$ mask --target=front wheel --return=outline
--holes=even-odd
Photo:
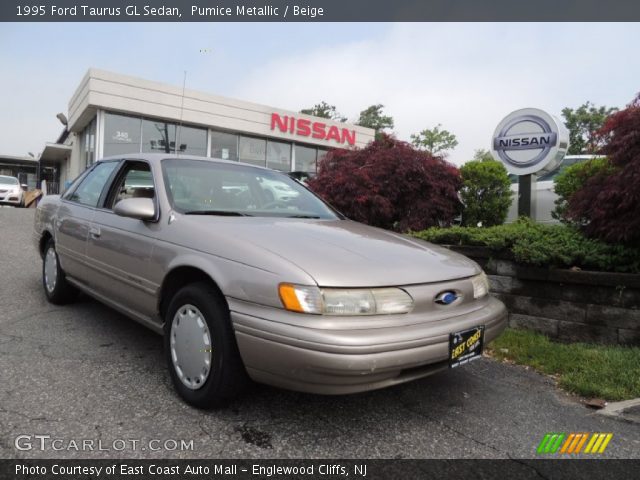
[[[165,354],[173,384],[180,396],[188,403],[199,408],[209,408],[222,406],[238,394],[246,383],[247,376],[239,354],[226,305],[218,293],[210,286],[205,283],[195,283],[186,286],[177,292],[171,301],[165,319]]]
[[[44,252],[42,274],[43,287],[47,298],[50,303],[61,305],[73,300],[77,293],[77,289],[68,283],[64,272],[61,268],[53,239],[49,239],[46,244]]]

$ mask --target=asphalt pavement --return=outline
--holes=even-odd
[[[74,304],[61,307],[48,304],[41,286],[41,260],[31,242],[34,209],[0,208],[0,458],[451,458],[534,458],[541,438],[548,432],[610,432],[614,435],[603,457],[615,458],[640,458],[640,426],[597,414],[555,387],[553,380],[526,369],[485,358],[470,365],[404,385],[364,394],[334,397],[308,395],[257,385],[227,408],[215,411],[199,411],[183,403],[173,391],[163,358],[161,337],[84,295]]]

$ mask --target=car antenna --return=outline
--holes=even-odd
[[[174,151],[175,155],[179,155],[179,150],[181,153],[181,133],[183,120],[184,104],[186,85],[187,72],[185,69],[183,79],[183,85],[181,102],[180,113],[180,118],[178,128],[176,141]]]

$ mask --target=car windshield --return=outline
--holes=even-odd
[[[303,186],[283,173],[239,164],[223,163],[204,160],[178,159],[167,159],[162,162],[163,176],[168,195],[174,209],[185,214],[298,218],[336,219],[338,215],[327,205]]]
[[[0,184],[9,185],[18,185],[19,183],[17,178],[8,176],[4,176],[0,175]]]

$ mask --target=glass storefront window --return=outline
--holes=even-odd
[[[142,122],[142,152],[149,153],[171,153],[175,152],[176,144],[176,125],[161,121],[144,119]]]
[[[287,172],[291,171],[291,144],[282,142],[268,141],[267,146],[267,167],[276,170]]]
[[[211,157],[219,159],[238,161],[238,135],[223,132],[213,131],[211,133]]]
[[[317,152],[317,157],[316,168],[316,172],[319,168],[323,159],[325,158],[329,151],[324,149],[319,148]]]
[[[317,153],[315,148],[307,147],[299,145],[295,145],[295,171],[316,172],[316,157]]]
[[[141,150],[141,118],[133,117],[110,113],[105,113],[104,140],[103,156],[107,157],[113,155],[120,155],[132,153],[139,153]]]
[[[95,156],[96,140],[96,120],[94,116],[94,119],[86,126],[81,135],[81,154],[85,167],[92,165],[96,160]]]
[[[239,154],[240,161],[264,167],[266,164],[266,140],[264,139],[249,137],[242,137],[241,135],[239,145],[240,145]]]
[[[202,156],[206,156],[207,152],[207,129],[197,128],[182,125],[177,128],[179,128],[177,136],[177,151],[180,153]]]

